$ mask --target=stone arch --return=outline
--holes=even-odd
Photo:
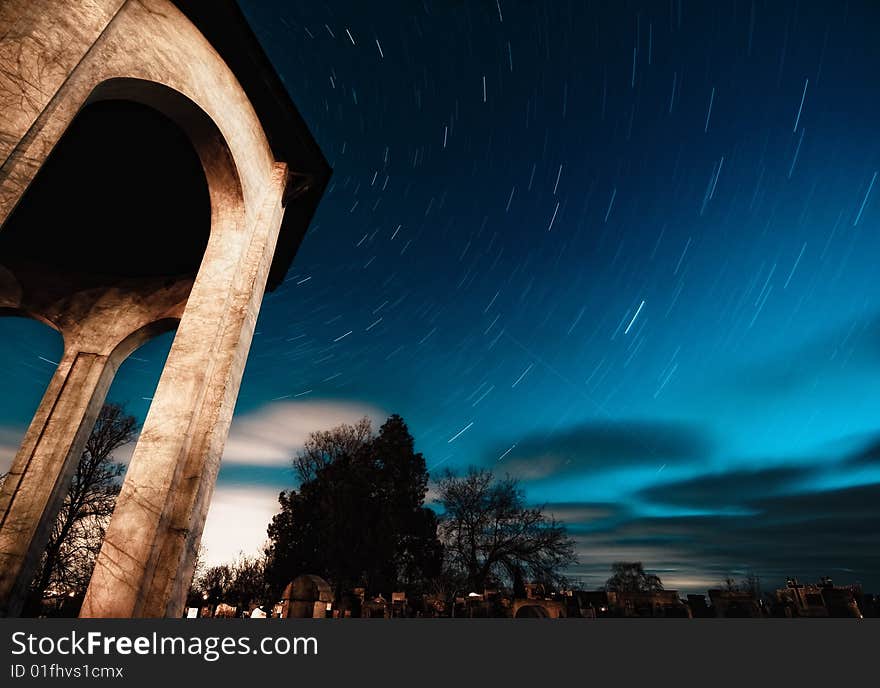
[[[153,108],[175,122],[187,135],[201,162],[207,181],[211,203],[211,235],[224,231],[233,231],[243,223],[245,211],[242,184],[234,157],[226,140],[214,120],[198,105],[182,92],[161,82],[132,77],[110,77],[97,84],[82,105],[109,100],[120,100],[138,103]]]
[[[232,232],[241,232],[244,214],[240,180],[227,145],[213,121],[190,99],[161,84],[138,79],[113,79],[100,83],[83,102],[16,200],[13,211],[5,216],[0,239],[0,315],[23,315],[50,325],[62,334],[64,353],[44,397],[44,409],[37,410],[0,501],[0,521],[4,536],[20,540],[30,512],[41,514],[17,563],[0,576],[0,587],[14,587],[15,605],[19,605],[63,498],[83,446],[119,366],[130,353],[151,338],[178,326],[213,236],[216,244]],[[179,213],[192,236],[187,260],[156,268],[155,262],[163,246],[144,259],[104,266],[87,258],[97,252],[102,259],[115,256],[114,250],[100,252],[116,222],[125,223],[122,207],[102,208],[100,198],[90,199],[98,218],[91,224],[86,217],[68,217],[71,203],[92,191],[107,192],[108,179],[120,178],[122,187],[155,178],[150,169],[139,169],[137,156],[129,161],[121,154],[122,167],[103,172],[104,182],[90,185],[89,174],[99,170],[87,147],[101,140],[109,121],[119,121],[124,128],[132,117],[143,149],[169,141],[169,151],[158,151],[172,158],[190,155],[196,162],[181,180],[183,197],[166,199],[165,205],[177,220]],[[51,467],[41,461],[41,441],[47,424],[68,425],[68,437],[55,449]],[[187,214],[180,206],[191,196],[198,205],[198,185],[204,185],[204,217],[196,207]],[[51,490],[45,497],[28,488],[27,473],[49,483]],[[57,405],[57,396],[72,387],[78,388],[77,402]],[[78,231],[105,225],[104,232],[88,240]],[[115,160],[111,143],[96,153]],[[144,205],[162,200],[145,198]],[[74,138],[65,136],[76,127]],[[55,233],[48,241],[43,232]],[[78,176],[76,166],[86,168]],[[126,176],[126,164],[133,174]]]
[[[46,143],[52,143],[41,163],[49,161],[70,127],[90,105],[112,102],[137,103],[155,111],[176,124],[185,135],[199,159],[207,185],[210,207],[207,245],[200,251],[204,255],[209,251],[211,242],[221,245],[230,233],[240,232],[245,222],[246,204],[236,162],[227,142],[212,118],[188,96],[161,82],[132,77],[111,77],[98,82],[80,103],[61,124],[53,119],[52,127],[38,121],[34,128],[41,133],[51,128],[53,134],[47,134]],[[95,285],[64,285],[62,292],[48,290],[42,280],[38,289],[32,287],[29,295],[27,281],[30,276],[26,268],[14,275],[0,263],[0,308],[34,317],[61,331],[66,342],[73,338],[73,329],[90,329],[89,322],[82,326],[83,312],[75,312],[72,323],[64,322],[71,287],[94,288]],[[161,286],[156,283],[139,284],[128,281],[115,286],[130,293],[130,307],[144,311],[131,329],[146,327],[150,322],[170,317],[179,321],[197,272],[191,280],[181,279],[173,286],[166,277]],[[18,177],[19,170],[15,170],[16,179],[24,182],[14,202],[0,208],[0,244],[4,238],[4,230],[14,220],[20,204],[43,169],[42,165],[37,170],[21,170],[25,177]],[[124,330],[115,340],[105,337],[103,342],[88,341],[87,347],[108,354],[116,349],[130,333]],[[155,304],[143,304],[143,292],[162,290],[162,302],[176,301],[164,312],[158,314]],[[10,157],[12,168],[16,167],[13,153]]]
[[[328,603],[332,604],[334,598],[330,585],[322,577],[312,574],[303,574],[292,580],[286,587],[282,595],[282,617],[287,618],[324,618]]]
[[[152,339],[168,332],[175,331],[181,321],[176,317],[163,317],[148,323],[137,329],[119,343],[113,351],[111,355],[118,364],[122,363],[128,356]]]
[[[64,292],[107,285],[107,277],[142,278],[152,276],[173,277],[197,271],[207,244],[211,223],[210,187],[200,158],[187,133],[165,114],[148,105],[119,98],[86,103],[80,110],[17,202],[0,233],[0,260],[18,273],[25,262],[54,267],[65,274]],[[27,298],[35,299],[33,284]],[[45,275],[40,291],[47,289]]]

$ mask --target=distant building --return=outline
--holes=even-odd
[[[661,590],[652,592],[629,592],[609,593],[609,597],[614,596],[615,606],[618,616],[642,618],[687,618],[691,616],[690,609],[680,598],[677,590]]]
[[[714,616],[721,618],[759,618],[763,616],[763,611],[759,600],[754,591],[748,590],[724,589],[710,589],[708,593],[714,612]]]
[[[785,588],[776,589],[775,615],[789,617],[824,618],[830,617],[843,618],[863,618],[858,602],[863,597],[860,585],[835,586],[830,578],[823,578],[819,584],[800,584],[796,578],[788,578]]]

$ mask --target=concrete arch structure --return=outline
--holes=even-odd
[[[176,326],[177,332],[135,450],[80,615],[102,617],[180,616],[264,289],[278,285],[288,268],[330,176],[329,167],[235,3],[228,0],[95,0],[85,4],[58,0],[10,0],[0,6],[0,99],[5,117],[0,126],[0,247],[16,208],[78,114],[105,100],[138,103],[161,113],[183,131],[201,163],[210,198],[210,226],[203,257],[193,274],[144,274],[120,264],[100,278],[71,269],[58,271],[17,255],[14,249],[0,255],[0,312],[25,314],[53,325],[64,337],[64,354],[15,459],[0,496],[0,615],[16,615],[74,468],[118,366],[141,343]]]
[[[525,604],[519,606],[514,614],[514,618],[537,618],[544,619],[551,618],[547,610],[543,605],[537,604]]]
[[[295,578],[287,585],[282,594],[282,618],[324,618],[329,604],[333,604],[334,598],[330,585],[321,577],[311,574],[304,574]]]
[[[516,598],[511,605],[511,615],[515,618],[547,618],[551,619],[562,618],[566,616],[564,605],[557,600],[524,598]]]

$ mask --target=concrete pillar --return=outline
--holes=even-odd
[[[68,349],[60,362],[15,458],[0,494],[0,616],[16,616],[20,613],[52,526],[68,490],[75,469],[115,373],[116,365],[109,356]]]
[[[202,531],[278,235],[283,211],[281,206],[287,175],[286,166],[278,163],[251,227],[220,231],[212,235],[132,459],[81,610],[81,617],[176,617],[182,614]]]

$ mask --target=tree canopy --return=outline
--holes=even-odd
[[[300,483],[298,488],[280,493],[279,501],[281,508],[268,527],[269,559],[266,574],[273,591],[279,591],[297,575],[308,573],[323,576],[340,591],[358,586],[387,594],[396,590],[414,590],[440,572],[441,548],[437,536],[437,519],[433,511],[423,505],[429,480],[424,457],[414,450],[414,442],[402,417],[392,414],[375,435],[368,420],[312,434],[305,447],[292,461]]]
[[[440,481],[438,502],[443,509],[440,532],[445,551],[447,575],[458,579],[472,591],[481,592],[489,582],[505,582],[517,586],[527,577],[539,582],[554,584],[563,582],[562,570],[576,561],[574,541],[568,536],[565,527],[553,518],[545,515],[542,508],[527,506],[524,494],[517,481],[509,477],[498,479],[488,470],[470,469],[464,476],[458,477],[448,471]]]
[[[269,591],[265,577],[266,557],[261,555],[255,556],[240,555],[237,559],[231,563],[204,567],[198,564],[188,595],[188,604],[195,607],[204,604],[215,605],[222,602],[236,606],[243,610],[248,610],[251,605],[271,605],[275,601]]]
[[[664,588],[660,578],[653,574],[649,574],[645,571],[642,562],[615,562],[612,566],[612,576],[606,581],[605,589],[612,592],[635,593],[649,593],[662,591]]]

